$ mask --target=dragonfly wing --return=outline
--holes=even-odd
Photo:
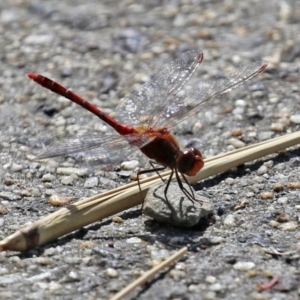
[[[104,138],[101,134],[89,134],[87,135],[80,135],[66,139],[51,146],[48,149],[37,156],[37,159],[43,159],[52,157],[63,156],[74,153],[99,147],[106,144],[110,145],[115,143],[122,138],[120,135],[112,135]]]
[[[263,61],[258,61],[240,66],[226,73],[218,75],[210,80],[202,81],[191,89],[191,90],[177,95],[170,100],[166,109],[159,114],[157,125],[159,127],[167,127],[169,128],[173,126],[199,111],[205,106],[209,105],[216,99],[247,81],[263,71],[267,67],[267,62]]]
[[[188,51],[174,61],[164,66],[161,71],[154,75],[151,81],[147,82],[141,86],[140,90],[136,91],[128,98],[123,98],[117,109],[116,118],[120,123],[132,126],[139,126],[144,125],[151,128],[156,122],[157,112],[162,111],[170,99],[172,99],[181,89],[194,72],[202,60],[203,56],[202,52],[198,51]]]
[[[122,136],[118,135],[111,135],[104,137],[100,134],[78,135],[78,136],[63,140],[63,141],[54,145],[44,152],[37,156],[37,159],[41,159],[60,156],[73,156],[78,160],[86,162],[90,165],[104,165],[115,164],[129,159],[133,156],[135,151],[142,147],[151,141],[152,139],[146,135],[136,134],[134,133]]]

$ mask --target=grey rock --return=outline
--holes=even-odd
[[[164,196],[165,184],[153,187],[149,189],[144,203],[143,213],[148,216],[159,222],[171,224],[175,226],[186,227],[191,227],[199,223],[200,219],[212,213],[213,209],[213,206],[206,197],[200,196],[195,194],[197,201],[192,201],[188,199],[176,183],[172,183],[169,187],[167,194],[170,207],[168,204]],[[184,187],[189,191],[189,186],[184,183]],[[172,207],[172,210],[169,208]]]

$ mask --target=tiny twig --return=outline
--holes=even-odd
[[[122,299],[131,292],[137,287],[144,284],[148,281],[152,279],[154,276],[167,267],[169,267],[174,263],[181,258],[186,254],[188,250],[187,247],[183,247],[177,252],[171,256],[166,260],[162,262],[158,265],[154,267],[150,270],[146,272],[137,279],[131,283],[122,290],[113,296],[110,300],[117,300]]]

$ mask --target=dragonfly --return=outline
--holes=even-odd
[[[138,171],[137,176],[139,188],[141,193],[139,175],[149,172],[159,172],[169,167],[171,171],[164,189],[164,195],[168,205],[171,209],[167,195],[168,189],[174,175],[182,192],[193,202],[196,200],[193,190],[189,184],[186,176],[194,176],[204,167],[204,161],[201,153],[197,148],[183,149],[176,137],[172,134],[171,129],[184,120],[202,110],[205,106],[209,106],[215,100],[265,70],[268,62],[262,61],[256,61],[240,66],[209,80],[202,80],[186,92],[182,92],[185,85],[194,73],[203,60],[203,55],[201,51],[192,50],[184,53],[177,59],[166,65],[138,90],[134,92],[127,98],[122,98],[116,110],[115,117],[110,116],[77,94],[58,83],[44,76],[29,72],[28,77],[43,87],[74,102],[92,113],[113,128],[118,133],[104,137],[100,135],[76,136],[56,145],[39,155],[37,159],[68,155],[82,151],[86,151],[85,161],[97,161],[113,163],[123,158],[126,149],[139,149],[148,159],[153,169]],[[184,187],[183,181],[188,185],[189,189]]]

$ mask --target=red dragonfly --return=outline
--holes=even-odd
[[[175,125],[201,110],[205,106],[209,105],[212,101],[231,90],[265,70],[267,63],[263,61],[258,61],[241,66],[208,81],[202,81],[184,94],[181,90],[203,60],[203,53],[199,51],[188,51],[174,61],[164,66],[161,71],[154,75],[150,81],[142,85],[139,91],[134,92],[129,98],[122,99],[117,109],[115,119],[104,113],[95,106],[65,87],[54,81],[41,75],[29,73],[28,77],[44,87],[76,103],[89,111],[111,126],[119,134],[106,137],[93,135],[83,137],[77,136],[57,145],[38,156],[39,159],[70,154],[84,150],[87,151],[86,160],[91,161],[115,162],[117,159],[124,158],[124,147],[129,146],[139,148],[141,152],[149,158],[153,169],[141,171],[137,175],[148,172],[160,171],[168,167],[171,171],[164,193],[168,206],[167,190],[174,174],[181,190],[192,201],[196,200],[192,189],[188,190],[184,188],[181,178],[187,183],[186,175],[193,176],[200,171],[204,164],[200,150],[193,148],[184,151],[175,137],[169,130]],[[154,169],[154,164],[161,165]]]

